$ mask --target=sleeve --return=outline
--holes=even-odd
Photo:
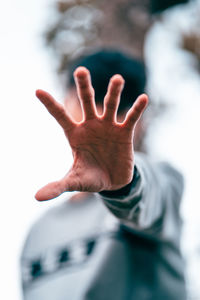
[[[183,190],[183,179],[182,175],[167,163],[155,163],[148,160],[145,155],[137,154],[135,160],[135,168],[134,177],[131,183],[124,189],[124,194],[122,190],[113,192],[101,192],[100,195],[104,203],[111,212],[125,225],[140,232],[163,238],[172,239],[177,239],[178,231],[174,230],[174,228],[180,228],[179,208]]]

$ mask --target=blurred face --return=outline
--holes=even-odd
[[[80,102],[77,95],[75,88],[71,88],[73,89],[70,89],[64,101],[64,105],[68,113],[72,116],[75,121],[80,122],[82,119],[82,112]],[[96,105],[98,114],[101,115],[103,114],[103,109],[102,105],[98,104]],[[126,114],[125,112],[119,115],[118,116],[118,122],[122,122],[124,119]]]
[[[80,104],[75,88],[71,89],[69,89],[69,90],[66,97],[65,96],[64,105],[66,110],[72,117],[75,121],[80,122],[82,119],[82,113]]]
[[[64,105],[66,109],[66,110],[72,117],[76,122],[80,122],[82,119],[82,112],[80,103],[75,88],[70,88],[72,89],[69,89],[68,93],[64,101]],[[135,129],[134,138],[134,146],[135,150],[138,150],[140,146],[142,140],[145,134],[145,129],[144,122],[140,119]],[[125,118],[126,114],[126,112],[124,112],[120,114],[119,113],[117,118],[118,122],[122,122]],[[103,107],[101,105],[97,104],[97,111],[99,115],[102,115],[103,111]]]

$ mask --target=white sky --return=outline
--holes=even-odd
[[[0,257],[1,275],[0,299],[15,299],[20,300],[19,257],[22,245],[27,232],[34,220],[50,206],[55,205],[53,201],[46,203],[39,203],[34,200],[34,194],[42,185],[62,176],[70,166],[72,160],[70,152],[66,144],[62,131],[53,119],[44,109],[34,95],[36,88],[46,89],[58,98],[62,93],[56,84],[49,58],[42,46],[40,35],[49,14],[49,7],[53,0],[34,0],[30,1],[23,0],[13,1],[2,1],[0,5],[0,80],[1,84],[0,139],[1,209],[0,214],[1,253]],[[153,148],[157,150],[156,155],[163,157],[176,164],[183,172],[187,180],[185,197],[182,210],[184,218],[189,225],[185,227],[185,242],[189,249],[194,246],[198,248],[200,244],[200,237],[197,241],[196,236],[200,234],[199,210],[200,206],[198,197],[199,181],[198,171],[200,150],[198,140],[199,136],[198,131],[199,126],[200,96],[190,99],[191,89],[185,89],[183,98],[188,100],[178,104],[176,114],[166,115],[160,123],[155,125],[156,134],[152,140]],[[195,263],[200,262],[195,259]]]
[[[55,82],[52,72],[52,65],[49,65],[49,58],[46,51],[42,49],[42,40],[40,36],[49,12],[49,7],[52,1],[46,0],[37,0],[31,1],[20,0],[16,1],[1,1],[0,8],[0,80],[1,84],[0,139],[1,209],[0,213],[1,247],[0,263],[1,269],[1,282],[0,299],[21,299],[18,262],[23,241],[28,230],[34,219],[53,203],[40,204],[33,198],[38,188],[51,180],[61,177],[69,166],[71,159],[70,151],[66,151],[66,144],[61,130],[35,97],[35,89],[40,88],[45,89],[58,97],[61,93]],[[63,165],[60,159],[69,155],[68,164]],[[54,158],[58,155],[58,159]]]

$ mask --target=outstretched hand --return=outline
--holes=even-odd
[[[139,96],[128,112],[125,119],[122,124],[117,122],[117,111],[124,82],[123,78],[119,75],[115,75],[111,78],[104,101],[104,111],[102,115],[98,115],[95,104],[94,91],[91,84],[89,71],[83,67],[79,67],[74,74],[78,93],[83,113],[83,120],[78,123],[73,120],[67,112],[62,104],[58,103],[51,95],[44,91],[40,90],[36,90],[36,95],[39,99],[62,127],[72,149],[74,161],[73,165],[69,171],[62,179],[48,184],[38,191],[35,197],[39,201],[53,199],[66,191],[76,191],[99,192],[103,190],[117,190],[128,184],[132,180],[134,164],[133,141],[133,135],[135,126],[147,105],[148,99],[145,94]]]

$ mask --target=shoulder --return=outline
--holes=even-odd
[[[88,218],[88,212],[95,210],[96,204],[95,195],[91,193],[90,198],[88,195],[84,200],[78,201],[70,198],[65,200],[61,203],[50,208],[41,216],[35,221],[28,233],[24,244],[22,256],[32,256],[45,251],[45,249],[48,249],[68,239],[73,238],[72,234],[76,233],[76,224],[81,220]],[[72,223],[74,226],[72,231]]]
[[[22,256],[28,256],[26,255],[31,256],[36,252],[40,252],[41,248],[43,251],[44,247],[49,245],[50,239],[51,241],[55,230],[55,226],[57,226],[57,222],[59,221],[61,215],[67,214],[69,205],[69,200],[67,200],[57,205],[53,205],[53,207],[47,209],[40,217],[36,219],[29,230],[28,230],[23,249],[22,254]]]

